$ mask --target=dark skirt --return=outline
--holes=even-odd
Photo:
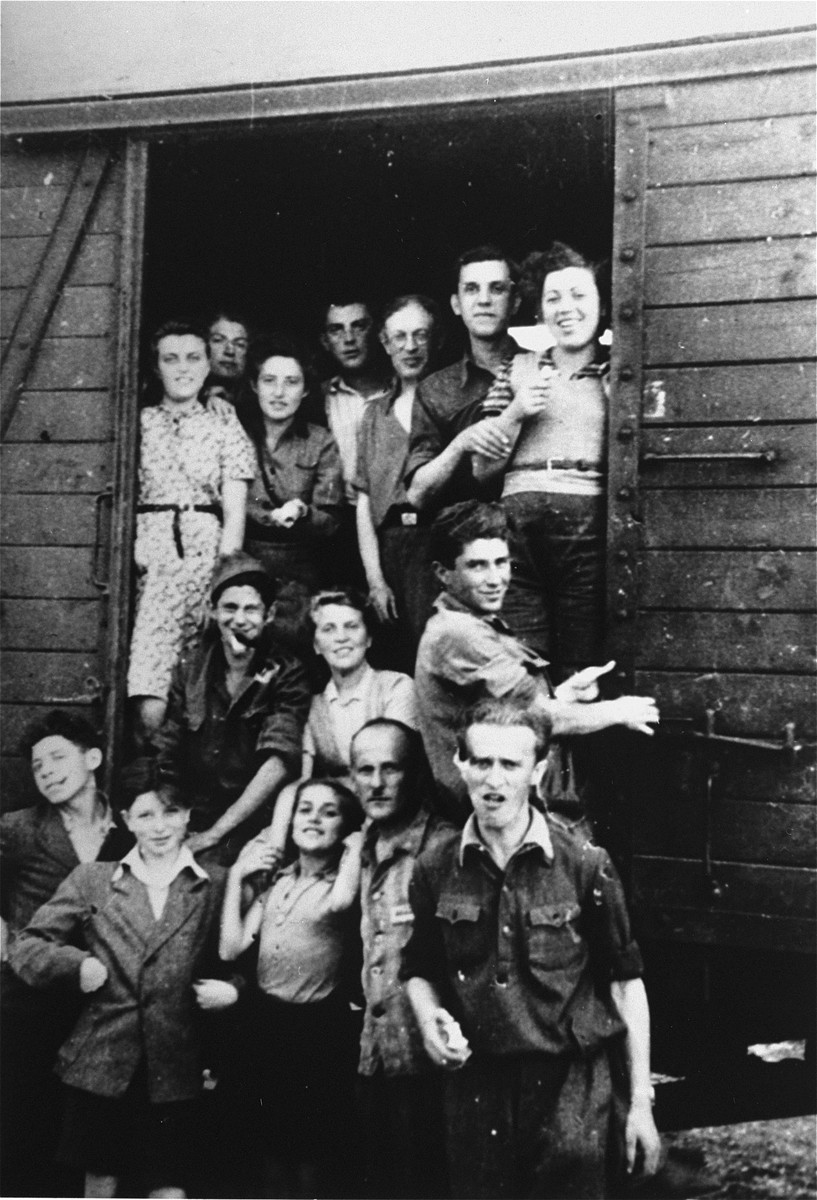
[[[360,1034],[360,1014],[351,1010],[348,1001],[335,994],[320,1002],[297,1004],[284,1002],[258,992],[253,999],[252,1040],[256,1050],[262,1127],[268,1152],[287,1161],[342,1161],[348,1156],[354,1132],[354,1093]]]

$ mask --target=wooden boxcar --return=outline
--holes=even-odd
[[[129,619],[141,328],[203,282],[200,244],[219,221],[234,251],[261,243],[283,279],[293,279],[308,242],[349,236],[408,270],[407,240],[432,260],[480,237],[480,204],[494,216],[491,235],[518,219],[521,250],[537,241],[536,207],[547,207],[551,237],[563,230],[613,255],[613,395],[609,434],[608,641],[624,685],[659,697],[664,731],[637,755],[619,829],[627,830],[627,876],[640,933],[650,947],[658,1042],[671,1066],[716,1043],[801,1036],[810,1031],[815,923],[815,242],[814,37],[807,30],[548,60],[170,95],[11,105],[5,109],[2,186],[3,318],[2,407],[3,783],[6,806],[28,803],[32,795],[16,741],[26,721],[53,704],[89,709],[106,724],[115,758],[122,741],[123,681]],[[285,165],[300,201],[254,203],[256,187],[275,188],[271,162]],[[265,268],[243,264],[256,290]]]

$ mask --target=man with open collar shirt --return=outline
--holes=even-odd
[[[661,1147],[652,1116],[649,1056],[649,1014],[639,950],[632,938],[621,884],[606,851],[547,818],[530,801],[544,771],[549,730],[546,717],[507,700],[485,700],[465,715],[458,736],[457,763],[474,809],[464,828],[419,855],[409,890],[414,923],[400,969],[430,1058],[445,1074],[446,1135],[452,1196],[501,1200],[522,1197],[605,1197],[623,1171],[654,1174]]]
[[[302,736],[311,697],[304,665],[280,649],[268,618],[276,585],[261,563],[241,551],[225,559],[214,574],[211,590],[212,627],[206,631],[199,645],[182,655],[173,677],[166,719],[154,738],[160,764],[179,777],[192,802],[189,845],[195,855],[208,854],[213,861],[230,866],[244,843],[269,821],[268,806],[286,781],[297,775],[300,763]]]
[[[415,399],[405,480],[410,504],[433,513],[443,507],[477,496],[489,498],[498,492],[496,483],[482,488],[472,476],[471,455],[503,461],[510,451],[510,439],[496,418],[512,396],[509,379],[515,357],[524,352],[507,331],[520,302],[516,288],[518,269],[501,248],[487,244],[462,253],[454,266],[450,303],[455,314],[461,318],[468,336],[468,347],[462,359],[422,380]]]

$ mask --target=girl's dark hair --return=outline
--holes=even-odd
[[[361,593],[351,587],[350,588],[325,589],[313,595],[310,600],[309,613],[314,630],[317,623],[316,618],[321,608],[334,604],[349,607],[360,613],[369,634],[373,634],[376,627],[375,617],[367,600]]]
[[[236,409],[240,421],[258,449],[263,445],[266,436],[263,418],[255,389],[261,369],[266,361],[273,357],[291,358],[297,361],[304,375],[305,392],[293,423],[303,432],[310,415],[318,410],[320,403],[320,389],[308,355],[302,346],[289,333],[277,332],[258,339],[251,344],[248,357],[247,381]]]
[[[350,833],[360,828],[363,823],[363,814],[359,801],[353,792],[339,780],[331,777],[327,778],[316,777],[303,780],[297,785],[293,810],[293,819],[299,803],[304,793],[311,787],[319,786],[327,788],[334,793],[343,819],[343,828],[342,837],[346,837]]]
[[[601,302],[600,327],[609,320],[610,300],[609,262],[605,261],[594,263],[574,248],[560,241],[554,241],[546,251],[532,251],[522,262],[519,284],[519,289],[523,299],[539,320],[541,316],[542,296],[545,278],[549,273],[573,267],[589,270],[596,282]]]

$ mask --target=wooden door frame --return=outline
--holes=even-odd
[[[119,293],[114,387],[114,457],[112,477],[112,505],[109,531],[108,616],[106,639],[104,725],[107,746],[105,788],[110,795],[123,747],[128,653],[133,582],[133,551],[138,468],[139,407],[139,361],[146,199],[148,176],[148,143],[143,137],[126,137],[122,149],[124,169],[119,264]]]

